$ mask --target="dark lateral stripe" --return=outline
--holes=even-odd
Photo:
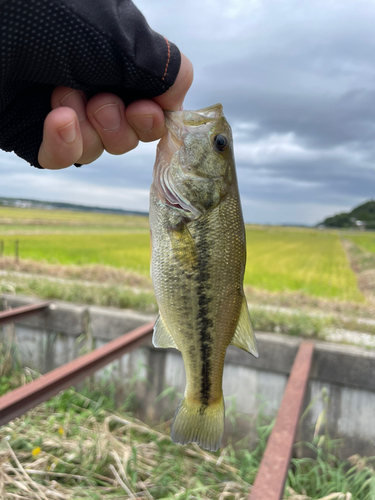
[[[197,243],[198,257],[198,272],[196,277],[198,284],[197,292],[198,296],[198,304],[197,323],[199,326],[199,336],[201,359],[202,363],[201,372],[201,384],[200,393],[202,405],[208,406],[211,387],[211,365],[212,343],[212,336],[210,332],[213,323],[209,316],[209,307],[211,300],[207,295],[207,285],[210,276],[208,263],[209,261],[209,246],[205,236],[207,235],[203,227],[200,235],[200,239]]]

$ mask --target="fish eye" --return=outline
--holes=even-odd
[[[214,144],[217,150],[220,151],[225,151],[228,147],[229,143],[227,137],[221,134],[219,134],[214,137]]]

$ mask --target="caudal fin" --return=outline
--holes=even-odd
[[[224,402],[223,397],[216,403],[208,405],[204,405],[199,403],[190,403],[186,397],[183,397],[180,402],[175,414],[171,430],[171,436],[174,443],[183,444],[194,442],[203,448],[212,451],[217,451],[220,446],[224,429]]]

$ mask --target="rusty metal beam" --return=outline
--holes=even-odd
[[[48,308],[51,304],[51,300],[46,302],[42,302],[30,305],[15,308],[0,312],[0,325],[13,322],[22,317],[37,313],[42,311]]]
[[[270,436],[254,483],[248,500],[281,500],[283,495],[286,478],[289,467],[298,424],[308,380],[313,354],[314,346],[313,342],[305,341],[300,346],[293,365],[277,417],[275,425]]]
[[[126,353],[131,351],[148,340],[152,333],[154,322],[150,322],[114,340],[95,350],[51,371],[37,379],[1,397],[0,398],[0,425],[3,425],[41,403],[47,400],[62,390],[73,385],[80,380],[86,377]]]

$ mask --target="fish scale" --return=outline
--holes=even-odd
[[[243,280],[246,258],[245,234],[233,156],[230,128],[222,113],[221,104],[195,112],[175,112],[166,114],[168,133],[159,143],[150,195],[150,222],[152,246],[151,273],[159,309],[159,317],[155,325],[153,342],[158,347],[175,347],[181,351],[186,372],[186,390],[177,410],[172,427],[172,439],[178,443],[196,442],[206,449],[215,450],[220,446],[224,424],[224,405],[222,387],[224,360],[227,347],[231,343],[240,347],[257,356],[255,339],[252,331],[243,289]],[[218,136],[227,147],[224,151],[218,150],[215,145]]]

